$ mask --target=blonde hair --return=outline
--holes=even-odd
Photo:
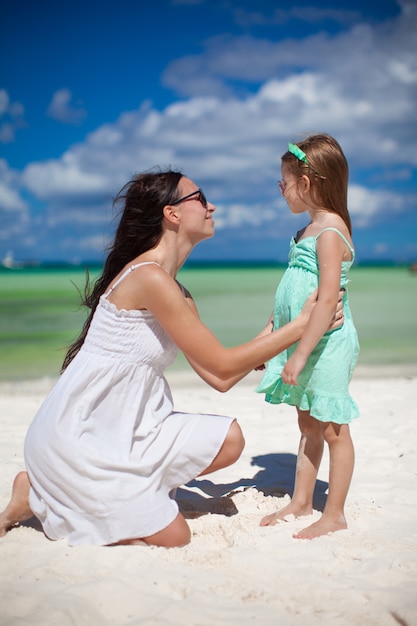
[[[347,160],[338,142],[332,137],[326,134],[316,134],[308,137],[296,144],[305,154],[307,158],[307,163],[297,157],[288,150],[282,157],[282,163],[286,164],[292,173],[297,177],[305,175],[309,178],[311,186],[311,195],[314,202],[319,205],[338,214],[342,218],[351,234],[352,232],[351,221],[347,206],[348,177],[349,173]]]

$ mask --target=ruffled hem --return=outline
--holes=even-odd
[[[300,386],[295,386],[284,384],[281,379],[271,384],[263,383],[255,390],[260,393],[265,393],[265,401],[272,404],[279,404],[284,403],[289,405],[298,407],[300,410],[307,411],[316,419],[323,422],[330,422],[340,424],[348,424],[354,419],[359,418],[359,411],[357,405],[349,395],[341,397],[333,396],[325,396],[317,394],[310,388],[304,388]]]

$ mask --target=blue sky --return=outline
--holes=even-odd
[[[157,166],[176,166],[203,188],[216,207],[216,237],[196,248],[191,258],[200,261],[286,261],[290,236],[305,223],[306,216],[292,216],[277,189],[281,156],[289,142],[301,139],[306,133],[326,132],[335,136],[342,145],[350,165],[349,209],[352,217],[358,262],[391,260],[406,262],[417,259],[417,3],[413,0],[296,0],[140,0],[51,2],[5,2],[0,23],[0,259],[10,251],[17,260],[68,261],[101,260],[114,225],[112,198],[133,174]]]

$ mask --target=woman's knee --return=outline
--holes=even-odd
[[[231,465],[239,458],[245,446],[245,442],[241,428],[236,421],[233,421],[230,426],[219,452],[209,466],[204,469],[198,476],[202,476]]]
[[[243,450],[245,446],[245,441],[244,436],[242,430],[240,426],[236,420],[234,420],[230,427],[224,443],[224,447],[227,448],[228,454],[231,458],[231,463],[235,462],[241,455]]]

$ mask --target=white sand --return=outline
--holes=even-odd
[[[128,546],[108,548],[91,546],[69,548],[65,542],[50,542],[33,523],[13,529],[0,542],[0,626],[78,626],[137,625],[198,626],[237,625],[270,626],[417,625],[417,370],[358,371],[350,388],[361,409],[361,418],[351,425],[356,451],[356,466],[347,506],[349,529],[308,542],[292,539],[292,532],[308,524],[320,514],[266,528],[258,526],[262,515],[282,507],[289,496],[278,496],[292,483],[298,435],[294,408],[268,405],[252,390],[260,377],[256,372],[225,395],[211,390],[190,373],[173,372],[169,377],[178,409],[214,412],[236,416],[243,428],[247,443],[241,459],[233,466],[196,482],[194,486],[179,490],[178,495],[192,528],[192,543],[181,550]],[[29,422],[48,391],[52,381],[42,381],[0,385],[0,409],[2,427],[0,433],[0,508],[6,505],[14,474],[23,467],[23,441]],[[325,454],[319,476],[321,492],[325,490],[328,477],[328,458]]]

